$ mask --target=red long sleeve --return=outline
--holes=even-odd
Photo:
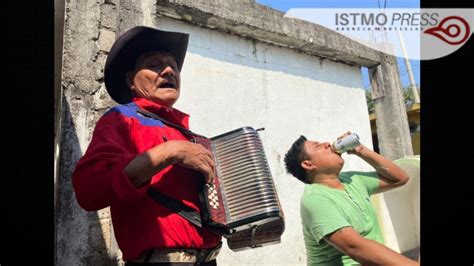
[[[174,212],[168,209],[147,195],[146,190],[151,186],[162,193],[167,195],[198,211],[200,210],[199,193],[202,176],[195,171],[176,165],[170,165],[153,176],[149,183],[137,189],[132,185],[124,171],[125,166],[136,156],[162,143],[166,140],[175,140],[188,141],[179,130],[167,126],[158,120],[143,116],[136,111],[138,107],[145,109],[183,127],[188,129],[188,116],[175,109],[168,109],[144,99],[134,99],[133,103],[114,107],[97,122],[91,141],[83,157],[79,161],[71,178],[78,203],[85,210],[94,211],[110,206],[115,235],[125,261],[138,257],[145,251],[151,248],[169,248],[173,247],[188,248],[208,248],[216,246],[221,237],[205,228],[198,228]]]

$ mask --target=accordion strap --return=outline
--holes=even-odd
[[[143,115],[159,120],[165,124],[169,126],[173,127],[177,129],[182,133],[186,135],[192,135],[204,138],[208,138],[204,136],[203,136],[183,127],[180,126],[168,121],[165,119],[153,113],[148,111],[141,108],[138,108],[137,111]]]
[[[169,209],[173,211],[193,224],[200,228],[202,227],[202,221],[200,215],[200,213],[178,201],[157,191],[157,190],[150,187],[147,191],[147,194],[159,203],[163,205]],[[163,123],[167,125],[175,128],[185,135],[192,135],[202,137],[204,137],[189,130],[185,128],[170,122],[163,118],[153,113],[138,107],[137,112],[138,112],[146,116],[159,120]]]
[[[179,215],[198,227],[202,229],[202,223],[200,215],[197,211],[170,197],[169,197],[150,187],[147,191],[148,195],[152,197],[152,198],[166,207],[171,210],[176,212]]]
[[[202,229],[203,225],[202,220],[199,212],[198,212],[179,201],[163,194],[156,190],[150,187],[147,191],[147,194],[156,201],[164,206],[169,209],[173,211],[196,226]],[[208,139],[205,136],[195,133],[190,130],[170,122],[159,116],[142,108],[138,108],[137,111],[138,112],[145,116],[159,120],[165,124],[169,126],[173,127],[177,129],[184,135],[191,136],[191,141],[195,143],[193,136],[195,136]],[[223,235],[228,231],[226,229],[216,225],[212,227],[210,224],[206,224],[206,227],[217,233]]]

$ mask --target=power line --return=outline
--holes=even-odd
[[[407,68],[402,66],[400,66],[399,71],[401,73],[407,71]],[[421,66],[418,64],[414,64],[416,65],[412,65],[412,69],[418,68]]]
[[[400,75],[404,75],[408,73],[409,72],[405,69],[404,71],[400,71]],[[412,70],[415,69],[419,68],[420,66],[419,65],[417,66],[412,67]]]

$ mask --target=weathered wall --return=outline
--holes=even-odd
[[[61,153],[57,186],[58,195],[57,210],[57,265],[101,265],[116,264],[117,250],[114,245],[114,240],[111,234],[111,223],[108,208],[97,212],[86,212],[79,208],[72,189],[71,176],[75,164],[87,147],[95,122],[106,109],[114,104],[108,97],[103,86],[103,74],[102,70],[106,57],[105,52],[109,49],[115,38],[114,32],[117,26],[117,5],[113,2],[99,3],[95,1],[71,1],[66,2],[62,79],[63,94],[62,111]]]

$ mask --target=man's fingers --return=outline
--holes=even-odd
[[[210,183],[212,182],[214,177],[214,173],[211,168],[207,165],[204,165],[204,164],[200,167],[199,171],[204,174],[204,176],[206,183]]]
[[[210,151],[206,150],[206,155],[209,160],[214,164],[214,159]]]
[[[209,167],[211,172],[214,173],[215,166],[215,162],[213,157],[211,153],[211,152],[206,149],[205,148],[204,156],[201,158],[205,161],[203,163]]]
[[[347,131],[347,132],[343,134],[343,135],[338,137],[337,140],[339,140],[351,134],[351,131]]]
[[[205,148],[205,147],[200,144],[195,144],[200,146],[199,154],[204,156],[208,158],[212,161],[214,161],[213,158],[213,157],[210,151]]]
[[[195,163],[193,168],[203,174],[205,179],[207,183],[211,183],[214,177],[214,175],[215,165],[214,160],[209,157],[204,155],[200,155],[199,158],[196,163]]]
[[[200,144],[188,143],[188,148],[186,153],[184,159],[181,164],[186,167],[191,168],[202,173],[207,183],[211,183],[214,177],[215,166],[215,162],[211,152],[204,147],[204,146]]]
[[[213,171],[215,168],[215,163],[212,157],[208,157],[207,159],[206,157],[208,165],[210,166]]]
[[[206,171],[209,171],[209,181],[206,177],[206,181],[209,183],[211,183],[213,178],[214,178],[215,168],[215,163],[213,159],[211,158],[206,158],[208,159],[206,167]]]

